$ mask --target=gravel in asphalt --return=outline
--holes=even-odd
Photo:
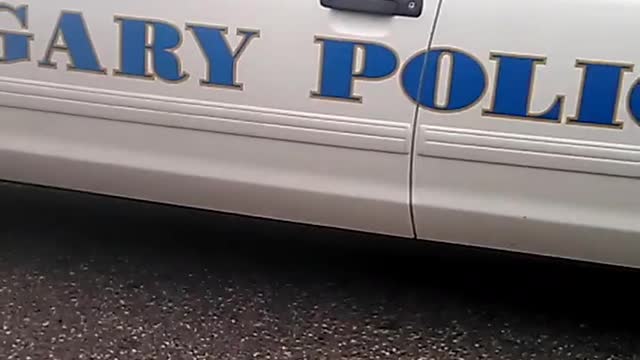
[[[0,331],[0,359],[392,359],[433,360],[448,359],[640,359],[640,303],[637,293],[640,275],[633,271],[412,241],[238,217],[4,183],[0,187]]]

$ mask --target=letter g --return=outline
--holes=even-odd
[[[0,63],[12,63],[24,61],[28,61],[30,57],[30,42],[33,38],[33,34],[26,32],[28,28],[27,5],[12,7],[6,4],[0,4],[0,17],[5,13],[12,15],[18,22],[21,30],[0,30],[0,42],[3,46],[0,55]]]

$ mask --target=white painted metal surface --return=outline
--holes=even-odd
[[[29,5],[29,32],[33,34],[32,61],[0,65],[0,149],[2,178],[274,218],[406,236],[411,236],[408,184],[410,137],[415,108],[398,88],[397,76],[377,81],[354,81],[354,93],[362,98],[360,103],[313,98],[310,94],[318,89],[321,45],[315,38],[345,38],[392,45],[400,61],[425,47],[435,12],[435,0],[428,2],[421,18],[393,18],[330,11],[315,1],[284,0],[272,1],[245,0],[158,2],[58,0],[45,1],[11,0],[9,6]],[[182,35],[181,45],[176,51],[190,77],[178,83],[113,75],[120,66],[121,29],[116,17],[158,20],[172,24]],[[186,23],[229,28],[227,37],[231,50],[240,47],[243,36],[237,30],[256,29],[260,35],[252,38],[237,61],[236,75],[243,88],[201,86],[199,79],[206,78],[207,63],[192,32],[185,30]],[[81,12],[101,65],[106,69],[106,74],[68,71],[69,53],[63,50],[53,53],[58,69],[44,68],[36,64],[44,57],[59,16],[64,11]],[[16,19],[0,12],[0,29],[16,29]],[[354,66],[362,66],[362,55]]]
[[[54,0],[0,0],[0,178],[283,220],[623,265],[640,267],[640,197],[635,195],[640,171],[640,126],[634,118],[632,106],[640,50],[629,45],[640,3],[630,0],[601,1],[426,0],[420,17],[384,16],[326,9],[316,0],[237,0],[162,2]],[[607,100],[615,97],[610,124],[606,124]],[[29,54],[20,60],[22,41],[27,44]],[[436,63],[424,58],[439,53]]]
[[[419,237],[617,264],[640,266],[640,196],[636,195],[640,173],[640,126],[632,119],[627,108],[628,93],[638,75],[638,68],[623,72],[616,117],[623,126],[595,126],[570,123],[568,119],[577,117],[584,69],[576,66],[577,59],[603,63],[635,64],[640,58],[640,49],[626,45],[640,5],[637,1],[530,1],[490,0],[486,1],[444,0],[432,46],[453,46],[475,56],[487,71],[487,89],[482,99],[466,110],[448,113],[421,109],[417,130],[415,168],[415,212]],[[559,122],[487,115],[496,95],[497,60],[489,58],[491,53],[508,53],[546,58],[546,63],[536,66],[530,101],[530,113],[543,113],[559,96],[565,97]]]

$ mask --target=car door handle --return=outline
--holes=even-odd
[[[350,11],[373,14],[392,16],[402,16],[417,17],[421,15],[423,0],[321,0],[320,2],[322,6],[337,10]]]

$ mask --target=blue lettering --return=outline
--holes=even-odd
[[[121,33],[121,50],[120,69],[115,71],[116,75],[121,75],[145,78],[152,78],[156,76],[166,81],[175,82],[184,80],[189,76],[181,70],[181,63],[175,52],[182,42],[181,32],[175,27],[164,22],[116,17],[115,21],[120,23]],[[152,58],[152,73],[148,70],[147,57],[149,53]],[[149,28],[153,30],[153,37],[150,42],[147,41]]]
[[[620,88],[623,72],[632,71],[633,65],[598,63],[578,61],[575,66],[583,68],[583,80],[580,101],[578,105],[578,113],[575,118],[570,118],[568,123],[608,126],[620,127],[622,123],[615,119],[617,110],[620,92]]]
[[[541,120],[559,121],[561,115],[564,97],[558,95],[553,104],[545,111],[541,114],[530,114],[531,95],[535,66],[545,62],[544,58],[530,58],[521,56],[507,55],[493,55],[492,58],[498,61],[497,80],[492,109],[483,112],[483,115],[518,117],[526,119]]]
[[[426,52],[422,52],[415,56],[405,65],[402,75],[402,86],[406,94],[417,103],[429,109],[441,111],[458,111],[473,105],[482,97],[486,88],[486,77],[483,66],[470,55],[459,50],[444,48],[436,49]],[[438,82],[438,76],[440,72],[440,58],[446,54],[450,55],[452,60],[447,101],[447,105],[436,105],[436,98]],[[423,65],[427,64],[423,73]]]
[[[353,94],[353,79],[381,79],[392,75],[398,67],[398,60],[396,54],[389,48],[383,45],[370,43],[361,43],[345,40],[325,39],[319,38],[316,40],[322,44],[322,52],[320,82],[318,92],[312,92],[312,96],[360,101],[360,97]],[[364,61],[361,71],[356,71],[356,48],[362,49]]]
[[[216,86],[222,86],[242,89],[242,84],[236,82],[236,66],[239,58],[249,44],[252,39],[259,36],[259,31],[238,30],[237,34],[243,37],[236,49],[232,50],[226,38],[227,30],[228,29],[195,25],[187,25],[187,29],[192,31],[207,62],[207,75],[206,79],[199,80],[201,85]]]
[[[640,124],[640,80],[637,80],[633,85],[629,93],[628,98],[628,107],[629,111],[634,119],[639,126]]]
[[[54,51],[61,51],[68,52],[71,63],[68,68],[72,70],[80,70],[101,73],[105,73],[105,69],[101,67],[87,29],[87,27],[81,13],[63,12],[60,17],[57,24],[44,57],[39,63],[40,66],[57,68],[57,64],[51,60]],[[62,39],[63,44],[58,44],[59,39]]]
[[[12,63],[24,61],[28,61],[30,58],[30,42],[33,38],[32,34],[21,31],[4,31],[0,30],[0,39],[3,44],[2,54],[0,57],[0,63]],[[23,31],[28,28],[27,6],[12,7],[5,4],[0,4],[0,13],[7,12],[15,17]]]

